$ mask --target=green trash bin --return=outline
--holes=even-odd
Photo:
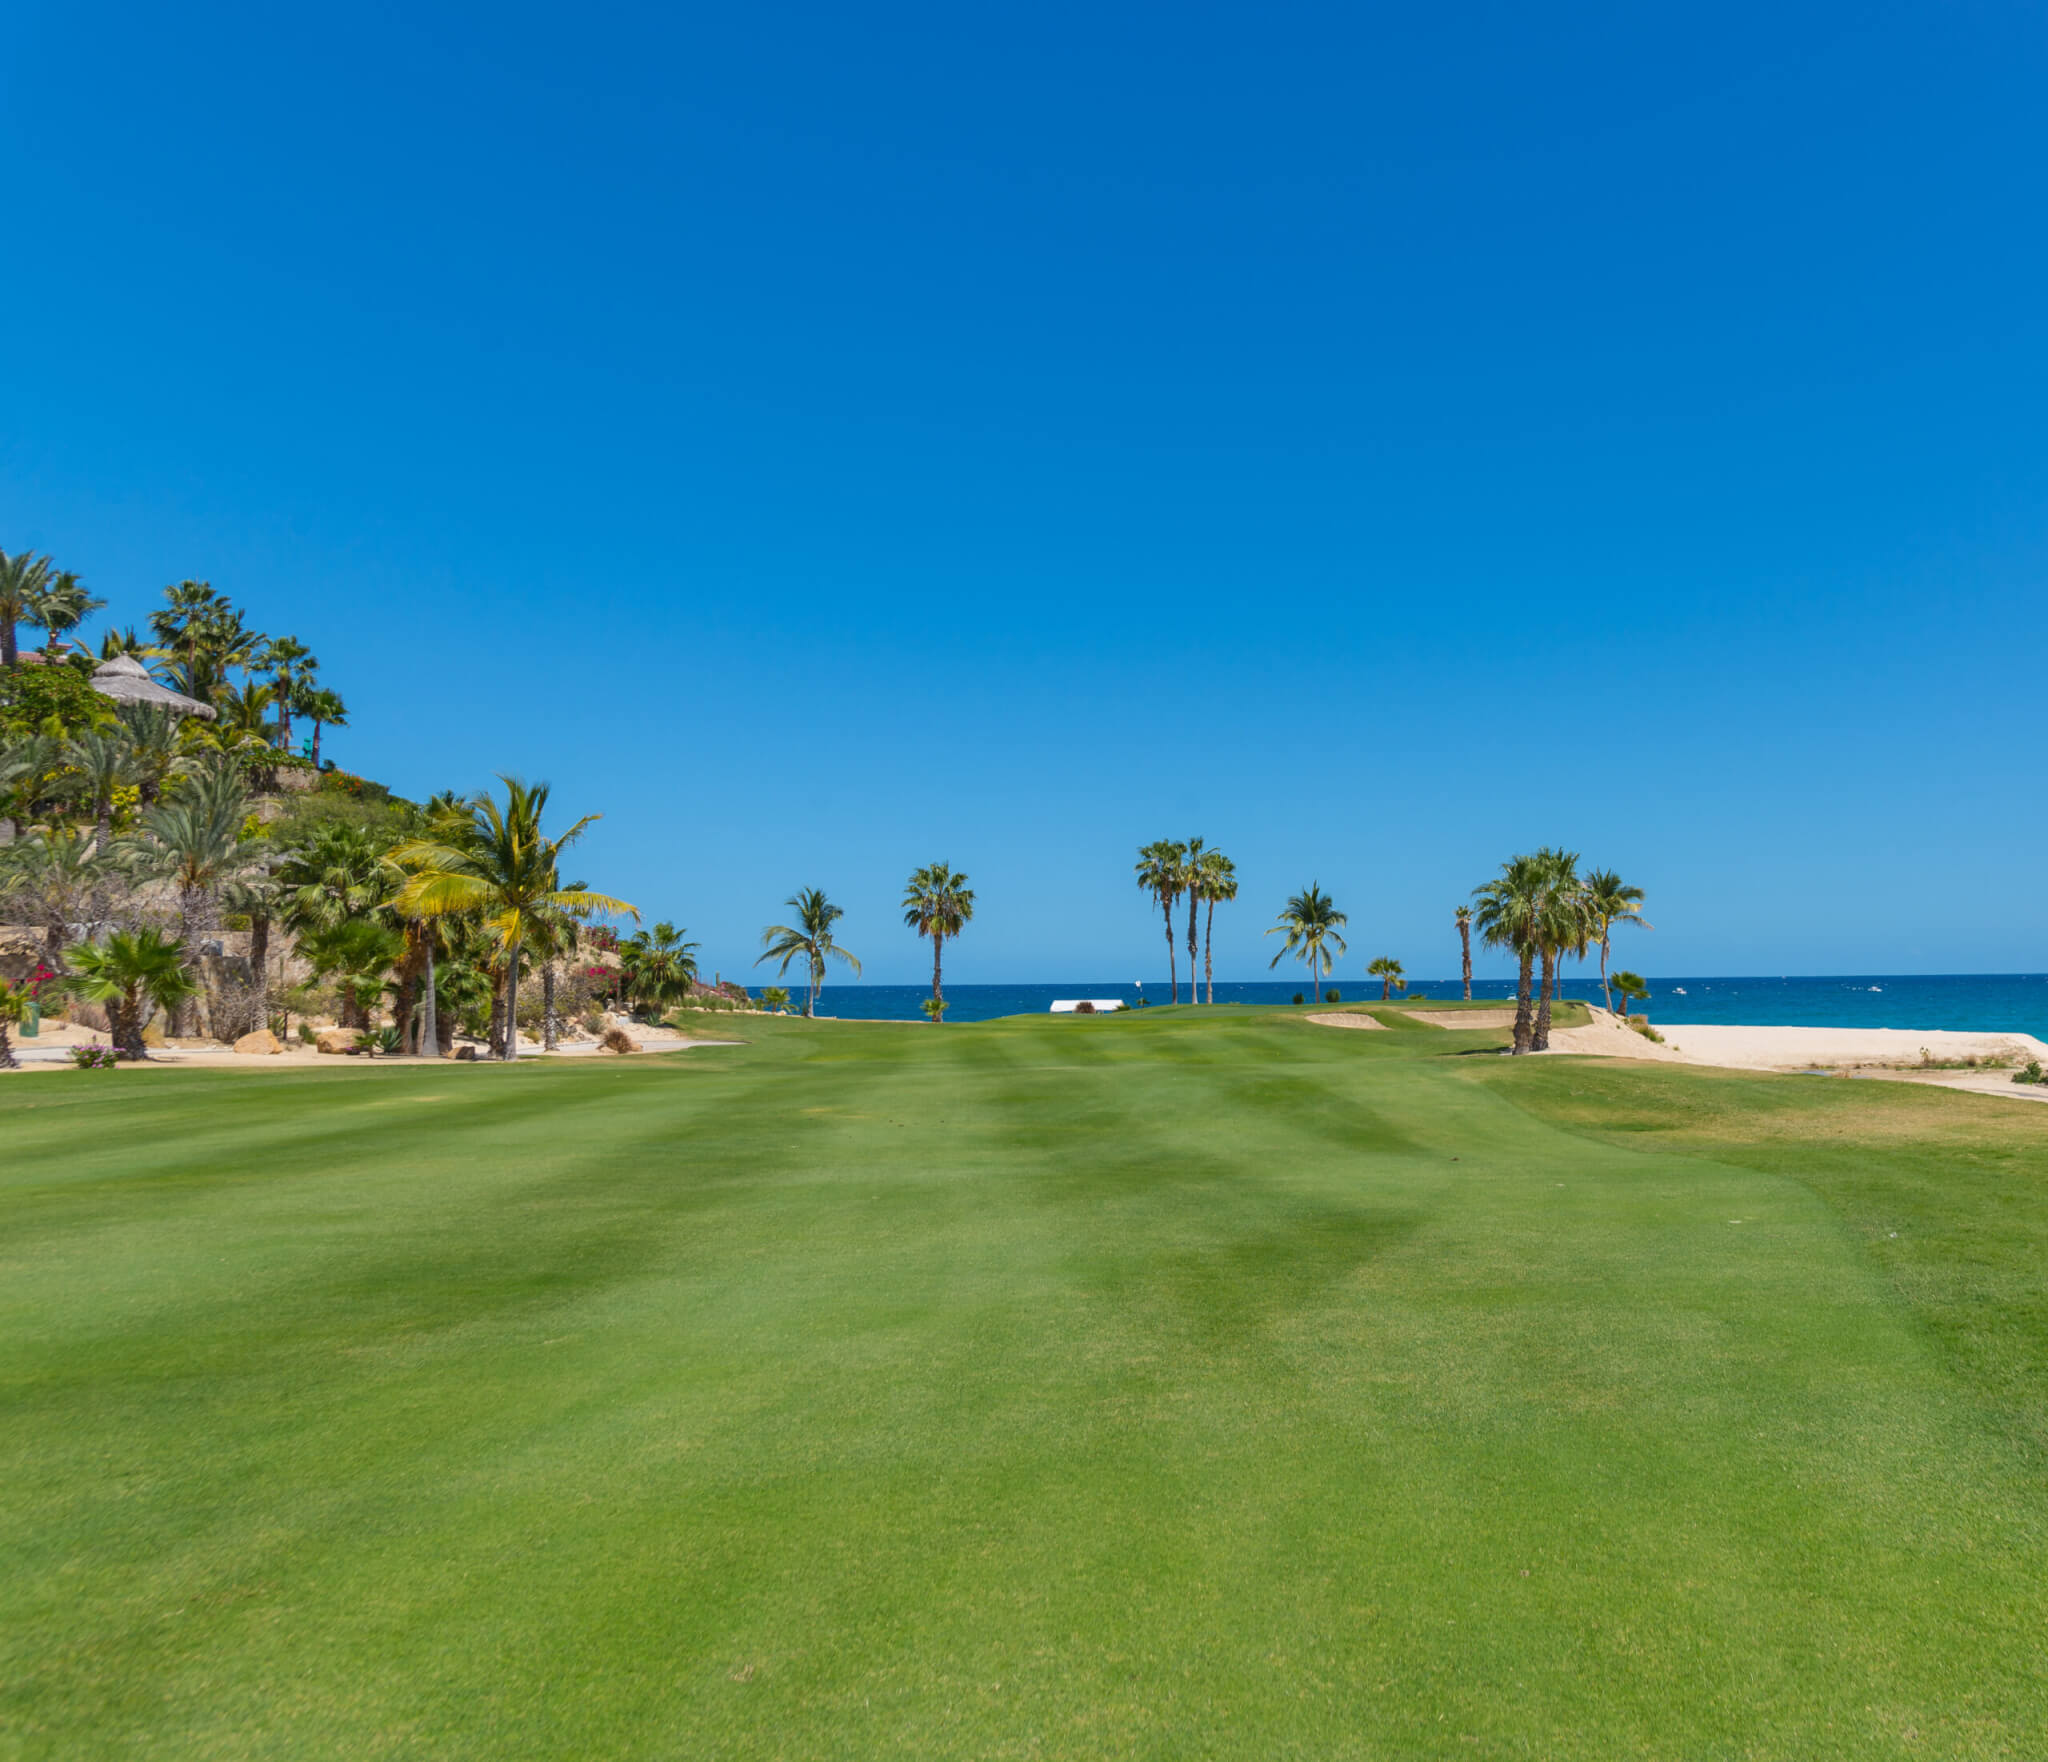
[[[20,1027],[23,1038],[39,1037],[40,1005],[39,1000],[31,999],[26,1003],[25,1014]]]

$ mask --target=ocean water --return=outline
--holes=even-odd
[[[1654,1022],[2019,1031],[2048,1037],[2048,975],[1975,975],[1956,975],[1649,978],[1652,995],[1645,1008]],[[1021,1014],[1045,1014],[1054,998],[1120,999],[1134,1005],[1141,992],[1129,982],[1078,981],[1048,985],[947,985],[948,1020],[968,1022]],[[848,1019],[919,1020],[927,986],[826,985],[818,1013]],[[1301,980],[1216,984],[1216,1002],[1285,1006],[1307,986]],[[1345,1001],[1378,1001],[1379,985],[1339,978],[1324,985],[1339,990]],[[1409,996],[1461,997],[1460,980],[1411,981]],[[1513,999],[1514,981],[1474,980],[1474,998]],[[1565,996],[1599,1000],[1598,982],[1573,975],[1564,982]],[[1153,1005],[1167,1001],[1167,986],[1147,982],[1142,994]]]

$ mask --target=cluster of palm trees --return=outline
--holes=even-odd
[[[191,1032],[190,1012],[203,992],[212,1000],[212,1031],[222,1038],[274,1023],[270,957],[273,935],[282,932],[317,983],[331,989],[341,1025],[362,1030],[382,1051],[449,1052],[458,1022],[485,1036],[498,1057],[517,1057],[520,977],[531,966],[541,971],[541,1037],[551,1048],[561,1028],[554,997],[557,974],[601,917],[638,915],[627,903],[562,877],[562,857],[596,815],[552,837],[543,828],[549,788],[506,778],[504,797],[441,795],[422,806],[392,802],[377,819],[325,818],[264,824],[246,772],[230,753],[173,751],[116,826],[94,751],[73,753],[82,781],[68,805],[0,849],[0,910],[43,931],[42,957],[67,991],[104,1005],[121,1054],[142,1057],[144,1022],[153,1009],[167,1015],[172,1033]],[[678,997],[677,974],[693,975],[692,946],[665,925],[622,946],[631,985],[663,1004]],[[209,946],[231,918],[249,930],[246,996],[229,998],[227,968],[204,974]],[[164,712],[124,705],[116,722],[73,743],[118,742],[157,753]],[[390,1022],[372,1035],[380,1009]]]
[[[1598,947],[1604,998],[1612,1008],[1612,989],[1608,968],[1612,931],[1625,923],[1650,928],[1642,916],[1644,892],[1608,869],[1579,874],[1578,854],[1552,846],[1504,862],[1499,874],[1475,890],[1476,910],[1459,907],[1457,922],[1466,948],[1466,995],[1470,996],[1469,933],[1476,927],[1485,945],[1511,952],[1519,962],[1513,1048],[1516,1054],[1548,1050],[1552,1007],[1566,957],[1585,958]]]
[[[807,981],[803,1013],[814,1016],[829,961],[839,962],[857,976],[861,971],[861,960],[837,942],[835,927],[845,910],[829,900],[822,888],[803,888],[786,902],[794,922],[768,925],[761,933],[762,951],[755,964],[778,961],[778,974],[787,974],[792,964],[801,963]],[[932,993],[922,1006],[928,1021],[943,1023],[945,1008],[942,979],[944,943],[959,937],[975,914],[975,897],[967,875],[943,861],[918,867],[907,880],[901,904],[906,927],[931,943],[933,956]]]
[[[1186,940],[1190,971],[1190,1001],[1202,1001],[1196,975],[1198,910],[1207,906],[1201,949],[1208,1002],[1213,1004],[1213,920],[1216,905],[1234,900],[1239,892],[1234,862],[1220,850],[1207,847],[1204,839],[1197,837],[1186,841],[1158,840],[1140,847],[1134,873],[1139,889],[1154,898],[1162,913],[1169,958],[1170,1002],[1179,1003],[1174,910],[1183,898],[1187,901]]]
[[[324,730],[347,725],[347,707],[338,694],[320,683],[318,657],[295,636],[268,636],[250,627],[244,613],[209,583],[186,579],[163,589],[164,605],[148,615],[149,639],[130,627],[105,631],[97,653],[66,640],[72,631],[108,603],[90,593],[74,572],[59,571],[50,556],[0,551],[0,666],[19,664],[17,625],[26,624],[44,631],[43,663],[73,666],[89,676],[94,663],[131,655],[158,681],[217,712],[213,721],[194,720],[179,732],[186,745],[232,750],[291,747],[296,717],[311,727],[305,758],[318,768]]]

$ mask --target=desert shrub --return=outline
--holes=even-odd
[[[90,1043],[71,1048],[70,1055],[73,1064],[79,1069],[114,1069],[117,1061],[115,1050],[112,1046],[96,1043]]]
[[[298,1040],[302,1045],[313,1046],[317,1044],[317,1036],[310,1023],[302,1020],[298,1024],[296,1032]]]
[[[2022,1069],[2014,1074],[2012,1081],[2017,1084],[2028,1085],[2041,1085],[2048,1084],[2048,1074],[2038,1059],[2030,1059]]]
[[[1324,1002],[1332,1004],[1341,1003],[1341,991],[1336,988],[1330,988],[1324,992]]]
[[[614,1026],[604,1033],[601,1044],[605,1050],[615,1053],[625,1054],[636,1050],[636,1043],[624,1029]]]
[[[1651,1026],[1647,1018],[1640,1016],[1628,1017],[1628,1026],[1648,1040],[1658,1044],[1664,1044],[1663,1036]]]
[[[1292,1002],[1295,1006],[1301,1006],[1305,1001],[1304,993],[1298,992],[1292,995]]]
[[[600,1036],[606,1031],[603,1013],[594,1007],[585,1012],[581,1019],[582,1026],[586,1032],[594,1036]]]
[[[1081,1000],[1076,1007],[1075,1013],[1091,1015],[1097,1013],[1094,1004],[1088,1000]]]

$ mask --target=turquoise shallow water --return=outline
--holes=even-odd
[[[2048,975],[1977,975],[1745,977],[1648,977],[1653,992],[1647,1010],[1654,1021],[2030,1032],[2048,1038]],[[1132,984],[1098,980],[1046,985],[959,985],[946,987],[949,1019],[964,1022],[1018,1014],[1044,1014],[1054,998],[1120,999],[1135,1004],[1140,992]],[[819,1013],[847,1018],[917,1020],[929,987],[827,985]],[[1286,1006],[1306,987],[1299,981],[1216,984],[1216,1001]],[[1442,998],[1462,995],[1456,978],[1412,982],[1410,994]],[[1338,978],[1333,985],[1347,1001],[1378,999],[1378,985]],[[1512,998],[1513,980],[1474,981],[1474,998]],[[1565,996],[1599,999],[1598,982],[1574,975],[1565,982]],[[1148,981],[1142,994],[1154,1004],[1167,1002],[1168,986]]]

